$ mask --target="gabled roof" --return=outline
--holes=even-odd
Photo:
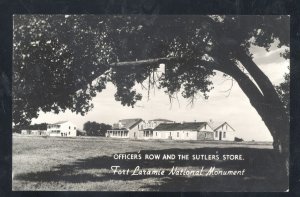
[[[219,127],[226,122],[222,121],[209,121],[208,123],[210,127],[214,130]]]
[[[183,130],[199,130],[208,122],[186,122],[184,123],[162,123],[157,126],[154,130],[157,131],[166,131]]]
[[[144,120],[141,119],[123,119],[118,121],[123,125],[123,127],[127,129],[131,129]]]
[[[159,119],[153,119],[148,121],[158,121],[169,122],[173,122],[175,121],[170,121],[172,120],[157,118]]]
[[[221,127],[223,127],[221,126],[227,124],[234,132],[235,130],[226,122],[221,122],[223,123],[217,122],[216,121],[213,125],[215,126],[213,127],[212,127],[210,122],[209,125],[214,129],[212,130],[216,130],[220,128]]]

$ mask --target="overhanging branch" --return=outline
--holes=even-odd
[[[167,57],[165,58],[157,58],[144,60],[128,61],[118,62],[112,63],[108,66],[112,67],[116,67],[133,66],[145,66],[155,64],[167,63],[167,62],[179,60],[181,58],[171,57]]]

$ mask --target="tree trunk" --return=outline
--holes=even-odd
[[[258,87],[254,84],[248,76],[240,70],[237,66],[233,65],[230,66],[230,75],[236,80],[240,87],[249,99],[251,104],[256,110],[261,117],[265,124],[269,130],[273,138],[273,147],[280,157],[279,161],[284,171],[285,175],[289,176],[289,120],[287,115],[285,112],[283,105],[278,96],[273,85],[268,78],[257,66],[252,60],[252,58],[246,55],[238,57],[240,61],[254,79]]]

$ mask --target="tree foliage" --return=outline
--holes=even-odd
[[[284,77],[284,82],[280,83],[277,87],[276,85],[276,90],[278,93],[280,98],[284,105],[286,113],[287,113],[289,117],[290,113],[290,73],[286,73]]]
[[[94,122],[95,121],[91,122],[89,121],[85,123],[84,122],[83,129],[84,130],[86,131],[86,135],[89,136],[105,136],[106,131],[112,128],[112,126],[107,124]]]
[[[67,109],[83,115],[93,107],[91,99],[104,89],[107,82],[112,82],[117,88],[115,99],[125,105],[132,106],[143,97],[134,88],[135,84],[154,83],[152,75],[157,69],[160,63],[165,63],[166,71],[156,82],[158,87],[164,89],[167,94],[171,96],[180,91],[184,98],[193,98],[199,94],[207,99],[209,91],[213,88],[211,78],[217,70],[237,78],[239,63],[246,64],[247,56],[251,59],[250,46],[255,45],[263,47],[268,51],[273,41],[278,40],[278,47],[289,46],[289,22],[289,16],[146,16],[135,15],[121,16],[71,15],[15,15],[14,20],[14,47],[13,62],[14,66],[13,87],[13,121],[17,124],[23,124],[38,116],[39,111],[58,113]],[[133,62],[155,58],[169,58],[169,61],[153,63],[140,66],[133,66],[129,64],[125,67],[117,66],[119,62]],[[257,92],[253,91],[258,100],[262,97]]]

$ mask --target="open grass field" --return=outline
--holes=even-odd
[[[276,154],[272,151],[272,147],[271,143],[265,143],[245,142],[241,143],[195,142],[161,141],[149,141],[122,139],[117,139],[86,137],[80,137],[74,138],[18,136],[13,135],[13,160],[12,164],[13,176],[12,190],[31,190],[62,191],[66,190],[73,191],[285,191],[287,184],[279,172],[279,168]],[[212,165],[218,170],[235,169],[246,169],[244,176],[204,176],[172,175],[159,176],[155,175],[151,176],[145,175],[134,176],[130,175],[113,175],[111,166],[120,165],[122,169],[128,169],[132,170],[137,166],[147,170],[160,169],[169,172],[173,166],[183,169],[199,170],[203,167],[206,174]],[[192,154],[196,155],[203,154],[207,155],[242,154],[243,160],[234,161],[228,160],[203,160],[199,161],[195,160],[140,160],[118,160],[113,158],[113,155],[119,153],[138,153],[142,154],[143,158],[145,154]]]

